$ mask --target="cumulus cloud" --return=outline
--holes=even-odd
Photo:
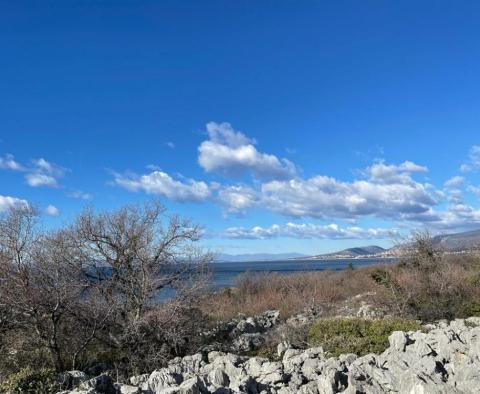
[[[461,176],[454,176],[446,181],[444,184],[445,187],[450,189],[453,188],[457,188],[461,186],[465,181],[465,178]]]
[[[122,174],[114,173],[114,183],[119,186],[131,191],[143,191],[148,194],[164,196],[175,201],[185,202],[190,201],[196,202],[203,201],[209,198],[211,194],[209,186],[204,181],[196,181],[191,179],[181,180],[176,180],[166,173],[159,170],[155,170],[150,173],[140,176],[133,174]]]
[[[331,218],[353,218],[361,216],[373,216],[385,218],[413,220],[437,204],[438,193],[429,185],[415,181],[409,172],[414,170],[424,172],[425,168],[406,162],[399,166],[387,166],[381,163],[368,168],[365,173],[370,177],[365,180],[355,180],[351,182],[343,182],[327,176],[317,176],[307,179],[297,179],[286,181],[273,181],[263,184],[261,188],[262,201],[267,208],[283,215],[298,217]]]
[[[0,213],[6,212],[9,209],[16,206],[28,206],[28,202],[26,200],[10,196],[6,196],[0,195]]]
[[[30,165],[22,165],[16,161],[13,155],[8,154],[3,157],[0,157],[0,169],[7,169],[15,171],[19,171],[23,173],[27,184],[33,187],[45,186],[50,187],[58,187],[58,179],[64,175],[65,169],[42,158],[32,160]]]
[[[480,198],[480,187],[471,185],[470,184],[467,188],[468,191],[474,194],[478,197]]]
[[[392,237],[396,232],[395,230],[378,228],[365,228],[353,226],[342,228],[336,224],[321,225],[309,223],[298,224],[289,222],[285,224],[275,224],[269,227],[262,227],[258,226],[250,228],[238,227],[233,227],[229,228],[224,232],[224,236],[228,238],[241,239],[266,239],[284,237],[306,239],[383,239]]]
[[[198,161],[201,167],[208,172],[213,172],[218,171],[229,176],[237,176],[245,173],[249,173],[258,178],[265,179],[289,179],[295,176],[297,172],[295,165],[290,161],[286,159],[280,159],[273,155],[260,152],[255,148],[256,141],[247,137],[242,132],[234,130],[232,126],[228,123],[221,123],[209,122],[206,127],[209,139],[201,143],[198,149],[199,153]]]
[[[33,167],[29,168],[25,178],[28,184],[33,187],[43,186],[54,187],[58,187],[58,179],[64,176],[65,172],[65,169],[44,159],[43,157],[38,159],[32,160]]]
[[[395,164],[379,161],[356,173],[356,177],[351,180],[343,180],[320,174],[307,178],[301,177],[295,164],[287,160],[258,150],[256,141],[226,123],[209,122],[206,126],[208,138],[198,146],[198,163],[207,172],[223,173],[227,176],[249,174],[254,178],[251,184],[226,184],[210,183],[189,179],[176,179],[157,167],[149,166],[149,173],[143,175],[115,174],[114,183],[129,190],[161,195],[176,201],[214,202],[221,206],[223,212],[227,214],[243,215],[253,208],[260,208],[287,217],[332,220],[340,219],[353,220],[364,217],[372,217],[418,225],[422,223],[438,228],[456,226],[464,219],[476,224],[478,210],[464,203],[461,186],[473,193],[478,192],[463,176],[456,176],[446,181],[442,187],[437,188],[420,178],[429,171],[427,167],[408,160]],[[480,169],[480,146],[473,146],[463,170]],[[357,227],[349,227],[335,233],[350,237]],[[285,225],[277,228],[258,229],[262,234],[272,231],[284,231]],[[252,234],[252,229],[234,228],[240,233]]]
[[[456,200],[449,204],[445,210],[439,211],[430,211],[429,216],[425,218],[425,223],[427,223],[429,227],[439,230],[449,231],[454,230],[464,230],[475,229],[480,226],[480,210],[473,207],[460,200]]]
[[[59,216],[60,212],[58,208],[53,205],[48,205],[45,210],[45,213],[46,215],[54,217]]]
[[[58,169],[53,164],[42,158],[38,159],[33,160],[33,163],[37,170],[47,173],[53,174],[58,172],[63,173],[63,171]]]
[[[467,162],[461,165],[460,170],[465,173],[480,170],[480,145],[475,145],[470,148]]]
[[[247,210],[256,206],[259,202],[259,197],[257,192],[253,188],[246,186],[240,185],[235,186],[229,186],[223,187],[218,190],[218,199],[220,203],[224,208],[227,213],[240,214],[245,214]]]
[[[385,183],[411,183],[411,173],[423,173],[428,171],[428,168],[423,166],[418,165],[410,161],[406,161],[398,165],[387,165],[383,161],[374,164],[366,169],[365,173],[371,181]]]
[[[50,175],[34,172],[36,173],[29,173],[25,175],[25,179],[28,185],[32,186],[33,187],[45,186],[52,187],[57,187],[58,185],[57,179]]]
[[[416,221],[435,220],[432,208],[445,196],[428,183],[422,183],[413,179],[413,173],[425,173],[427,168],[409,161],[397,165],[381,163],[376,163],[361,172],[364,178],[351,181],[341,181],[331,177],[320,175],[305,179],[297,177],[289,180],[272,180],[251,185],[224,185],[212,183],[208,185],[201,181],[175,179],[161,170],[154,170],[150,173],[140,176],[115,174],[114,183],[132,191],[143,191],[150,194],[157,194],[179,201],[214,201],[220,204],[225,213],[244,215],[249,209],[258,207],[288,217],[307,217],[325,219],[352,219],[369,216],[385,219]],[[229,129],[223,134],[224,129],[212,128],[212,141],[222,138],[231,146],[243,146],[248,139],[244,135]]]
[[[249,208],[260,207],[285,216],[296,217],[308,217],[325,219],[334,218],[353,219],[364,216],[373,216],[381,218],[415,220],[422,220],[426,214],[430,218],[429,212],[431,208],[437,204],[442,197],[441,193],[428,184],[419,182],[413,179],[413,173],[426,173],[427,168],[409,161],[397,165],[378,162],[360,172],[365,179],[359,179],[349,182],[341,181],[331,177],[319,175],[307,179],[297,178],[286,180],[270,180],[256,187],[244,186],[236,186],[218,187],[218,200],[222,205],[227,213],[245,213]]]
[[[14,171],[22,171],[24,167],[15,160],[13,155],[9,154],[8,154],[3,157],[0,157],[0,169],[6,169]]]

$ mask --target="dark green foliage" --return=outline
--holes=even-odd
[[[478,272],[475,273],[467,277],[467,283],[475,287],[480,287],[480,273]]]
[[[393,288],[397,290],[400,290],[400,286],[397,281],[393,278],[391,271],[381,268],[379,268],[374,270],[371,274],[372,279],[378,284],[389,288]]]
[[[347,266],[345,267],[345,271],[354,271],[355,269],[355,267],[352,262],[349,262]]]
[[[17,394],[46,394],[55,393],[62,390],[62,385],[58,374],[53,370],[44,368],[37,370],[29,368],[24,368],[19,372],[8,377],[0,386],[0,393]]]
[[[471,317],[473,316],[480,317],[480,302],[470,301],[469,302],[465,302],[463,305],[463,313],[465,317]]]
[[[280,358],[277,352],[276,347],[272,346],[265,346],[253,351],[247,353],[248,356],[253,357],[258,357],[265,358],[271,361],[278,361]]]
[[[360,356],[372,353],[380,354],[389,346],[388,337],[393,331],[416,331],[422,328],[417,322],[403,319],[390,319],[374,320],[354,318],[351,319],[339,318],[319,320],[312,325],[308,334],[308,343],[312,346],[322,346],[325,352],[332,356],[337,356],[341,354],[353,353]]]

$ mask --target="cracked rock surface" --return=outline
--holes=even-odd
[[[413,394],[446,393],[480,393],[480,317],[448,322],[441,322],[431,327],[430,332],[393,332],[389,338],[390,347],[379,355],[371,354],[361,357],[351,354],[342,355],[338,357],[328,357],[320,347],[303,350],[287,349],[279,362],[257,357],[247,357],[215,351],[172,360],[167,367],[145,375],[131,377],[129,385],[116,384],[101,376],[81,383],[77,389],[65,393],[75,394],[116,393],[171,394],[232,393],[322,394],[339,393],[353,394],[368,393],[409,393]]]

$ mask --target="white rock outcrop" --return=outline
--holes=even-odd
[[[282,349],[282,360],[272,361],[257,357],[246,357],[220,352],[211,352],[206,355],[199,354],[172,360],[167,367],[142,376],[130,378],[130,386],[114,385],[116,393],[175,394],[227,393],[278,394],[317,394],[406,393],[410,394],[457,393],[480,393],[480,317],[438,323],[428,332],[393,332],[389,338],[390,346],[380,355],[371,354],[361,357],[351,354],[328,358],[321,347],[304,350]],[[106,382],[98,380],[83,382],[79,388],[69,393],[95,394]]]

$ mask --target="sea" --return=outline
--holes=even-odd
[[[276,273],[286,275],[303,272],[315,272],[328,270],[339,271],[345,270],[350,264],[355,268],[374,265],[385,264],[391,264],[399,261],[392,258],[363,258],[361,259],[343,259],[321,260],[305,260],[301,259],[289,260],[261,261],[223,262],[218,261],[208,264],[207,269],[209,274],[208,281],[210,290],[217,291],[229,287],[233,287],[237,278],[241,275],[247,274]],[[165,301],[174,297],[176,293],[174,289],[167,287],[162,290],[155,298],[156,301]]]
[[[233,286],[237,277],[242,274],[247,273],[270,273],[289,274],[301,272],[323,271],[327,270],[340,271],[345,269],[351,264],[355,267],[361,267],[373,265],[394,263],[398,260],[390,258],[363,258],[361,259],[345,259],[323,260],[307,260],[297,259],[293,260],[238,262],[214,262],[209,265],[211,276],[211,284],[215,289],[219,289]]]

